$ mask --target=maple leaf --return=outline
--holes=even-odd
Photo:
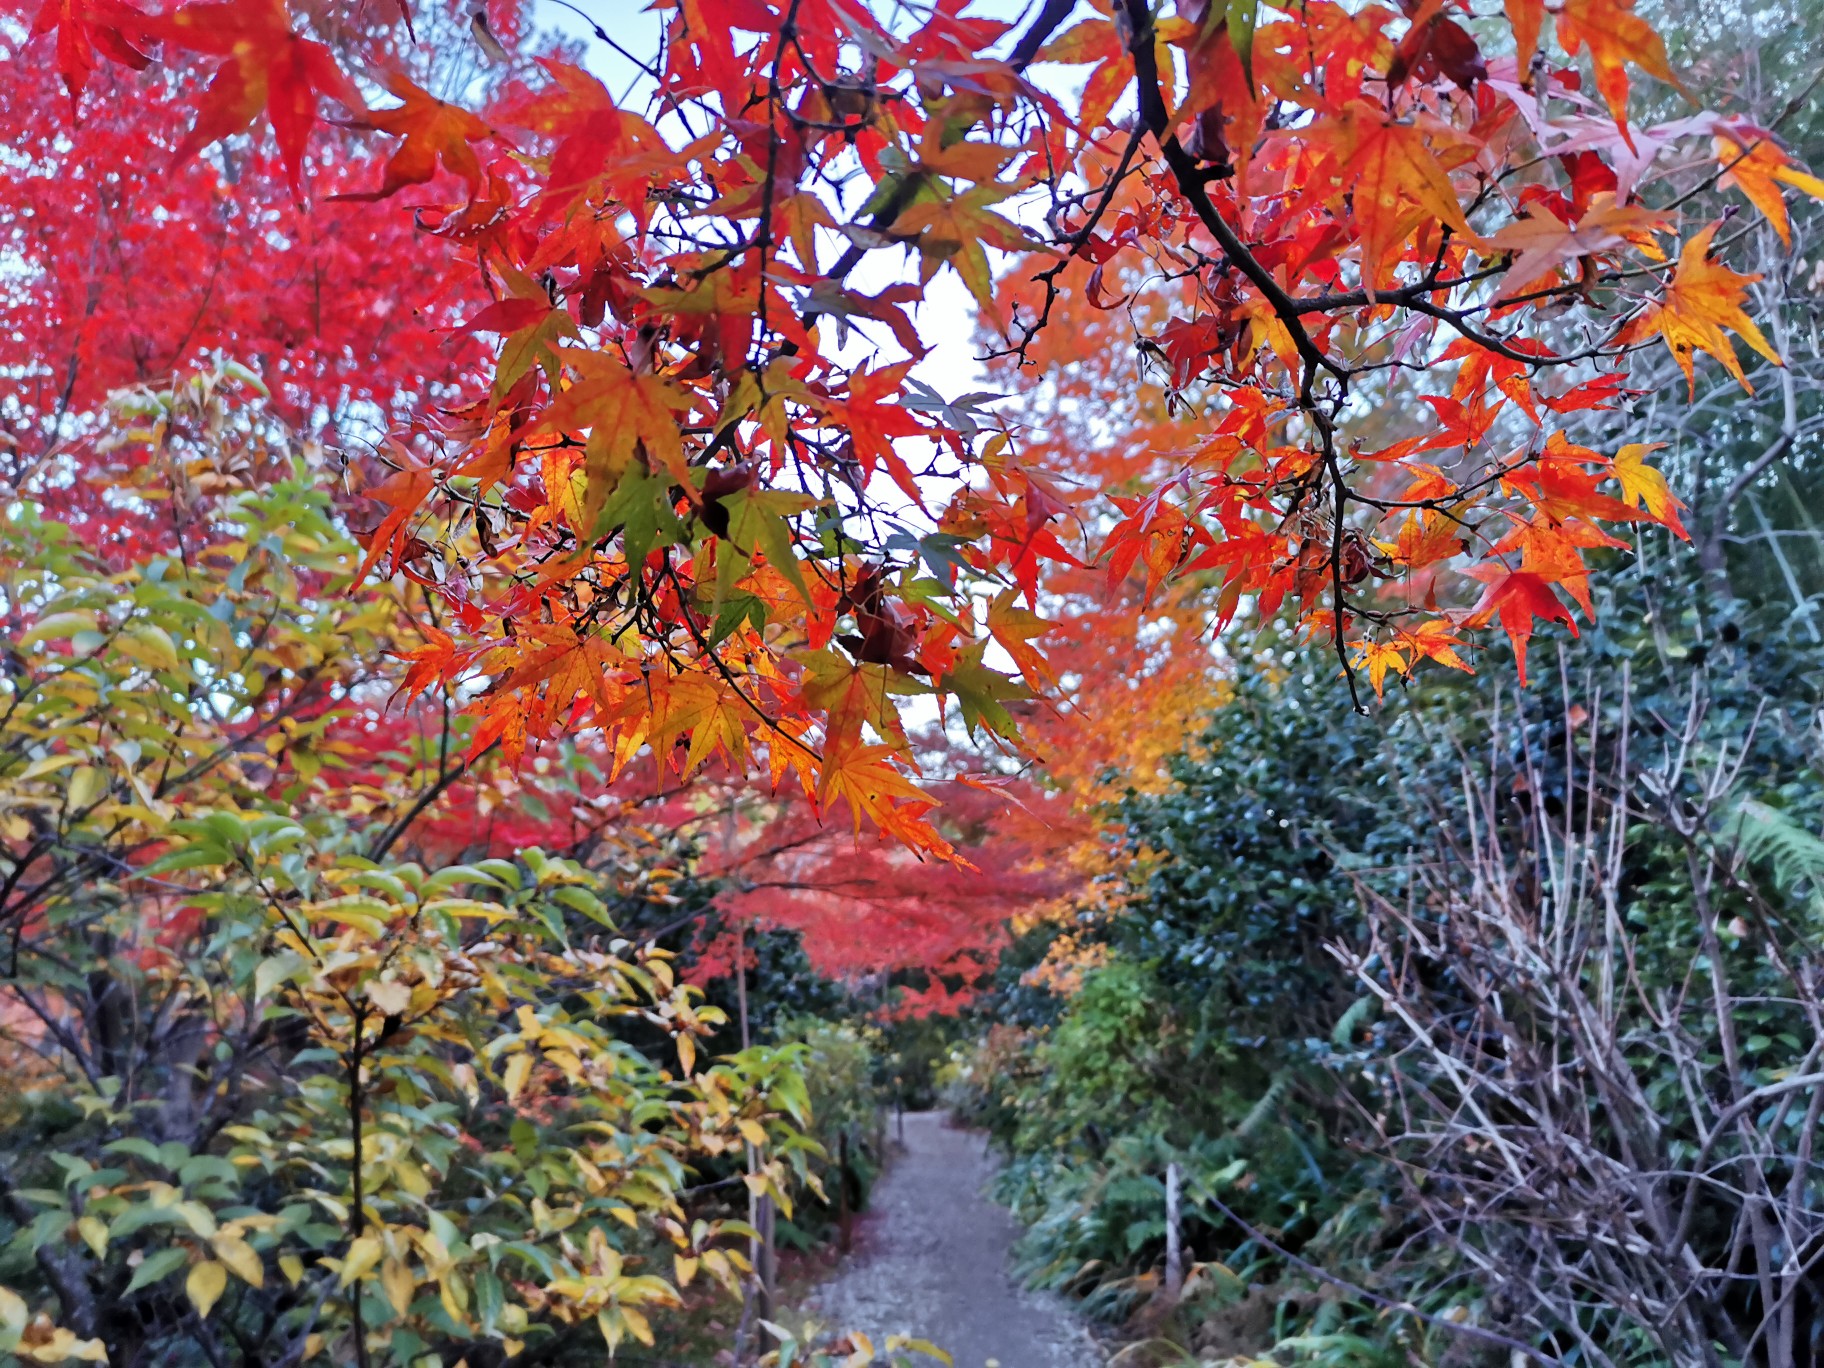
[[[920,815],[936,806],[936,800],[893,766],[894,748],[886,745],[850,744],[833,750],[826,748],[822,768],[820,802],[824,807],[841,801],[849,808],[857,835],[864,815],[884,833],[895,835],[913,850],[953,862],[964,863],[953,848]]]
[[[873,663],[854,664],[828,649],[800,654],[798,660],[805,670],[801,693],[806,707],[826,713],[826,752],[859,743],[864,723],[898,750],[906,747],[906,737],[893,697],[896,693],[924,691],[924,686],[899,679],[889,667]]]
[[[1590,449],[1572,445],[1560,430],[1552,433],[1538,462],[1509,476],[1509,484],[1523,493],[1553,525],[1580,519],[1593,526],[1602,521],[1629,522],[1640,518],[1630,505],[1599,492],[1598,487],[1610,464]],[[1584,467],[1598,467],[1598,473],[1592,473]]]
[[[1133,64],[1122,55],[1103,60],[1092,71],[1085,83],[1084,92],[1077,115],[1078,126],[1086,133],[1099,127],[1134,79]]]
[[[910,470],[894,448],[894,439],[927,434],[913,412],[894,401],[912,364],[910,360],[876,370],[861,368],[849,374],[845,396],[831,396],[820,401],[831,426],[846,433],[854,456],[864,474],[870,474],[883,464],[894,481],[921,508],[924,496]]]
[[[1669,67],[1662,39],[1648,23],[1633,12],[1633,0],[1565,0],[1557,15],[1557,34],[1566,52],[1573,55],[1586,46],[1596,74],[1596,81],[1623,138],[1631,150],[1634,145],[1626,120],[1629,85],[1626,67],[1630,61],[1662,81],[1683,89]]]
[[[1613,461],[1613,474],[1623,487],[1623,500],[1631,506],[1644,507],[1648,515],[1688,542],[1689,536],[1679,515],[1685,506],[1671,491],[1663,473],[1643,461],[1645,456],[1664,447],[1664,443],[1628,444],[1621,447]]]
[[[425,644],[417,649],[395,653],[395,658],[410,662],[409,668],[389,699],[389,707],[403,694],[407,704],[434,685],[451,677],[455,671],[459,655],[454,638],[432,625],[419,628],[425,638]]]
[[[1456,652],[1455,647],[1462,644],[1453,624],[1446,620],[1435,619],[1425,622],[1413,630],[1399,630],[1399,639],[1402,646],[1414,653],[1414,662],[1420,655],[1450,667],[1469,673],[1474,673]]]
[[[528,737],[528,712],[522,699],[510,694],[502,693],[485,697],[469,710],[481,714],[481,720],[473,732],[465,758],[468,763],[476,761],[496,743],[500,745],[503,756],[509,766],[517,766],[523,756]]]
[[[471,112],[433,97],[403,75],[394,72],[385,79],[388,90],[403,102],[399,108],[368,112],[359,124],[404,139],[385,165],[380,188],[371,192],[345,193],[331,198],[349,201],[375,201],[386,198],[407,186],[432,180],[440,158],[445,169],[465,182],[472,198],[481,180],[481,165],[470,143],[493,136],[490,127]]]
[[[146,17],[137,9],[114,0],[44,0],[33,23],[31,37],[55,31],[56,65],[75,112],[88,79],[95,69],[97,53],[135,70],[145,70],[153,61],[126,36]]]
[[[983,659],[989,642],[981,641],[958,653],[953,665],[938,680],[939,688],[954,694],[960,707],[965,725],[971,737],[980,725],[1009,741],[1017,738],[1018,728],[1003,704],[1009,701],[1023,700],[1033,696],[1029,689],[986,665]]]
[[[1083,19],[1046,43],[1038,54],[1039,60],[1067,64],[1082,64],[1119,59],[1123,54],[1120,38],[1112,21],[1104,18]]]
[[[567,350],[563,356],[574,373],[574,380],[555,401],[536,430],[547,432],[589,429],[590,499],[592,509],[610,493],[634,458],[636,444],[644,447],[648,463],[665,469],[678,485],[695,491],[690,468],[685,459],[676,413],[689,407],[690,399],[675,383],[656,373],[635,371],[621,360],[603,351]]]
[[[767,563],[784,576],[808,603],[809,593],[800,564],[793,550],[791,528],[787,519],[817,505],[816,497],[785,490],[767,490],[743,488],[721,497],[720,502],[727,514],[726,536],[751,564],[755,551],[763,552]]]
[[[1515,35],[1517,72],[1523,81],[1528,79],[1546,13],[1545,0],[1503,0],[1504,12]]]
[[[540,196],[563,203],[582,197],[599,179],[614,197],[629,205],[642,226],[649,211],[644,202],[644,188],[650,176],[671,174],[678,161],[649,123],[618,107],[599,79],[583,69],[553,58],[541,58],[539,64],[552,79],[552,84],[524,101],[505,108],[500,120],[547,135],[557,141]]]
[[[898,238],[917,238],[918,248],[925,261],[926,279],[941,264],[949,264],[963,279],[985,314],[998,320],[1001,314],[993,290],[992,273],[982,244],[991,245],[1005,251],[1050,252],[1017,225],[988,208],[1018,192],[1015,185],[979,185],[957,196],[914,205],[903,212],[887,230]]]
[[[605,488],[610,477],[590,472],[586,506],[577,515],[579,525],[593,530],[619,529],[626,566],[637,573],[654,549],[683,541],[687,535],[686,526],[677,515],[671,481],[652,472],[639,462],[633,462],[622,470],[602,499],[599,511],[591,511],[598,488]]]
[[[403,449],[395,448],[403,464],[378,484],[365,491],[368,497],[385,504],[392,510],[370,534],[368,552],[351,583],[360,585],[383,553],[390,553],[396,569],[407,535],[407,523],[422,505],[434,487],[435,481],[431,470],[414,466]]]
[[[1526,217],[1507,225],[1482,242],[1490,254],[1511,253],[1514,259],[1500,281],[1503,294],[1516,294],[1576,258],[1610,252],[1629,243],[1651,242],[1650,233],[1669,227],[1667,218],[1640,205],[1616,205],[1611,195],[1593,204],[1574,226],[1566,223],[1538,202],[1527,206]]]
[[[1389,84],[1398,88],[1414,75],[1429,81],[1441,73],[1465,91],[1472,91],[1475,83],[1486,78],[1487,70],[1475,41],[1467,31],[1443,13],[1446,0],[1422,0],[1408,11],[1409,27],[1397,47],[1387,75]]]
[[[509,694],[539,691],[537,706],[529,709],[530,719],[542,731],[560,719],[580,695],[591,700],[603,719],[614,713],[623,699],[608,683],[608,673],[623,664],[620,651],[597,632],[579,632],[567,623],[520,622],[513,642],[499,653],[500,668],[505,669],[492,686],[490,691]]]
[[[198,106],[196,122],[173,156],[173,165],[183,165],[207,145],[248,129],[263,111],[270,122],[294,192],[298,191],[305,145],[317,115],[319,96],[328,96],[353,111],[365,111],[365,103],[326,47],[294,32],[286,0],[240,0],[236,3],[191,3],[145,25],[146,33],[199,53],[227,58],[215,72]]]
[[[1718,185],[1740,189],[1775,227],[1785,245],[1791,246],[1790,220],[1780,185],[1787,185],[1824,201],[1824,181],[1797,168],[1768,133],[1750,126],[1737,125],[1727,133],[1719,133],[1714,141],[1716,156],[1724,171]]]
[[[1363,640],[1352,644],[1356,655],[1354,667],[1367,669],[1371,684],[1378,698],[1383,697],[1385,677],[1390,670],[1403,677],[1409,669],[1404,649],[1399,644]]]
[[[1397,563],[1416,569],[1456,556],[1468,549],[1461,524],[1437,511],[1428,509],[1411,511],[1402,525],[1397,540],[1392,543],[1377,541],[1376,545]]]
[[[1497,616],[1514,646],[1519,682],[1525,686],[1527,645],[1533,633],[1535,621],[1561,622],[1569,626],[1573,637],[1579,634],[1569,608],[1553,592],[1552,581],[1532,571],[1514,571],[1500,565],[1471,566],[1466,573],[1485,582],[1487,587],[1467,619],[1470,625],[1483,625]]]
[[[1716,357],[1749,394],[1754,392],[1742,369],[1735,347],[1724,329],[1737,333],[1757,352],[1778,367],[1785,364],[1741,307],[1748,286],[1762,277],[1737,273],[1709,257],[1710,244],[1721,221],[1708,226],[1685,243],[1671,282],[1661,300],[1651,305],[1623,330],[1618,340],[1627,345],[1659,334],[1686,375],[1691,395],[1695,397],[1694,351],[1702,350]]]
[[[1434,136],[1446,145],[1456,145],[1459,136],[1435,118],[1420,115],[1412,122],[1397,120],[1372,102],[1362,101],[1348,105],[1335,119],[1321,123],[1311,136],[1332,146],[1336,155],[1330,177],[1351,196],[1354,220],[1360,231],[1362,269],[1369,282],[1383,281],[1388,258],[1398,251],[1415,226],[1428,217],[1468,236],[1470,230],[1448,175],[1431,147]]]
[[[1015,590],[1004,590],[990,603],[987,615],[987,625],[992,636],[1012,658],[1029,684],[1036,689],[1042,689],[1056,682],[1049,663],[1030,642],[1052,629],[1053,624],[1018,606]]]
[[[696,671],[671,678],[663,687],[653,686],[650,728],[654,753],[673,753],[675,739],[688,734],[689,745],[678,769],[686,777],[710,756],[720,755],[731,763],[745,757],[747,740],[746,723],[755,716],[725,680]]]

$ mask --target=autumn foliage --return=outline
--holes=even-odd
[[[1784,224],[1783,195],[1824,189],[1785,155],[1776,133],[1694,110],[1648,127],[1629,122],[1630,90],[1643,78],[1678,86],[1659,40],[1625,0],[1507,0],[1504,20],[1473,19],[1457,4],[1267,7],[1250,0],[1040,5],[1019,28],[941,4],[917,22],[820,0],[682,1],[663,10],[663,41],[625,101],[582,65],[554,56],[470,106],[429,93],[406,8],[56,0],[39,11],[21,61],[54,64],[68,93],[71,136],[152,136],[171,150],[132,174],[213,184],[227,220],[252,210],[234,176],[270,135],[286,189],[259,207],[287,238],[339,233],[356,216],[398,273],[350,275],[319,254],[310,287],[336,311],[420,320],[461,299],[461,323],[437,340],[410,329],[374,353],[418,349],[410,410],[357,360],[344,383],[370,392],[384,431],[367,458],[367,569],[420,584],[447,617],[402,663],[403,697],[457,688],[478,718],[470,753],[497,745],[510,761],[556,736],[598,731],[616,770],[648,751],[679,777],[712,763],[745,769],[926,856],[954,860],[901,710],[920,696],[1017,758],[1027,698],[1052,695],[1071,662],[1046,658],[1063,582],[1088,570],[1149,597],[1193,576],[1212,625],[1283,616],[1335,648],[1351,690],[1433,663],[1465,669],[1483,631],[1505,631],[1523,673],[1535,628],[1590,613],[1587,556],[1640,523],[1681,531],[1679,502],[1641,447],[1595,450],[1565,436],[1563,416],[1623,400],[1629,349],[1657,345],[1739,376],[1738,342],[1767,354],[1717,224],[1684,223],[1662,182],[1674,160],[1700,154],[1761,213]],[[923,292],[940,271],[956,272],[1001,340],[1001,378],[1018,388],[1058,376],[1057,320],[1104,312],[1109,345],[1135,348],[1169,390],[1169,415],[1124,472],[918,381],[911,366],[931,345]],[[99,73],[171,93],[142,117],[93,98]],[[52,355],[107,348],[80,308],[68,301]],[[77,228],[29,247],[55,280],[72,282]],[[147,260],[201,225],[139,225]],[[243,340],[243,316],[162,351]],[[862,263],[902,262],[886,284],[858,284]],[[221,237],[221,259],[264,248],[240,231]],[[70,365],[70,386],[93,385],[95,365]]]
[[[208,1318],[289,1326],[298,1360],[436,1332],[505,1351],[587,1321],[640,1340],[695,1280],[741,1283],[740,1223],[687,1225],[691,1164],[745,1158],[747,1188],[783,1202],[810,1170],[796,1075],[764,1051],[725,1061],[700,984],[747,960],[752,926],[796,931],[817,967],[844,980],[911,970],[900,1011],[947,1009],[988,971],[1011,918],[1036,915],[1103,869],[1098,783],[1147,789],[1226,687],[1222,656],[1244,628],[1317,642],[1334,657],[1339,710],[1427,669],[1471,671],[1505,640],[1523,685],[1535,636],[1590,620],[1601,559],[1647,534],[1684,538],[1687,511],[1646,444],[1597,437],[1633,399],[1630,356],[1664,349],[1694,394],[1700,367],[1748,386],[1741,347],[1779,366],[1736,246],[1763,221],[1790,245],[1789,197],[1824,195],[1773,128],[1699,109],[1633,0],[1269,4],[1259,0],[1045,0],[980,16],[959,0],[659,0],[636,44],[630,6],[596,5],[575,41],[539,36],[512,0],[29,0],[0,22],[0,357],[9,709],[0,736],[9,1002],[109,1038],[108,982],[169,1002],[234,1079],[263,1077],[279,1022],[296,1017],[328,1083],[280,1117],[328,1184],[333,1221],[286,1225],[203,1212],[142,1277],[98,1214],[175,1210],[175,1151],[63,1195],[35,1255],[68,1325],[0,1301],[7,1341],[75,1357],[113,1333],[209,1336]],[[292,1183],[296,1165],[228,1124],[257,1089],[223,1091],[170,1037],[145,1054],[194,1082],[158,1104],[185,1156]],[[502,1283],[497,1246],[525,1224],[510,1176],[477,1207],[432,1125],[463,1109],[491,1175],[542,1165],[583,1226],[532,1213],[538,1279]],[[142,1115],[102,1087],[107,1064],[74,1034],[60,1057],[122,1140]],[[981,388],[941,393],[929,363],[974,331]],[[689,983],[663,951],[594,941],[625,917],[689,950]],[[617,1221],[677,1259],[667,1281],[622,1266]],[[626,1093],[608,1015],[653,1035]],[[563,1138],[583,1112],[638,1161]],[[1688,206],[1715,188],[1743,214],[1698,220]],[[446,1207],[495,1241],[446,1241]],[[712,908],[667,891],[699,877],[718,891]],[[183,1268],[187,1302],[150,1300]]]

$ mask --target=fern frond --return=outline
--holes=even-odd
[[[1737,853],[1745,862],[1769,867],[1778,886],[1789,894],[1807,894],[1814,907],[1824,905],[1824,838],[1800,825],[1789,814],[1753,799],[1741,801],[1725,830],[1734,837]]]

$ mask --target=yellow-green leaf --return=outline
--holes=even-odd
[[[340,1286],[346,1287],[363,1277],[379,1263],[383,1252],[382,1242],[378,1234],[366,1233],[354,1240],[343,1258],[340,1273]]]
[[[88,611],[71,611],[49,614],[17,638],[16,645],[24,647],[43,641],[67,639],[81,632],[98,630],[98,620],[95,613]]]
[[[109,1233],[107,1225],[99,1219],[91,1215],[85,1215],[76,1222],[78,1233],[98,1259],[105,1256],[109,1240]]]
[[[257,1288],[263,1286],[264,1278],[263,1264],[259,1256],[245,1240],[236,1232],[225,1230],[216,1235],[210,1243],[213,1251],[221,1262],[239,1278]]]
[[[209,1259],[193,1266],[186,1280],[185,1288],[186,1294],[200,1316],[206,1318],[226,1287],[227,1271],[223,1264]]]
[[[502,1085],[510,1101],[515,1100],[523,1088],[529,1076],[533,1061],[530,1054],[522,1052],[514,1056],[508,1063],[504,1072]]]

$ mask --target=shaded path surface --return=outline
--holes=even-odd
[[[1008,1273],[1008,1252],[1017,1233],[1016,1223],[983,1191],[993,1171],[980,1136],[949,1126],[943,1113],[909,1113],[904,1117],[906,1149],[897,1155],[875,1189],[870,1211],[858,1220],[855,1251],[810,1298],[806,1308],[827,1327],[864,1331],[880,1349],[887,1334],[904,1333],[926,1338],[953,1354],[956,1368],[1094,1368],[1103,1361],[1086,1331],[1060,1299],[1020,1289]]]

